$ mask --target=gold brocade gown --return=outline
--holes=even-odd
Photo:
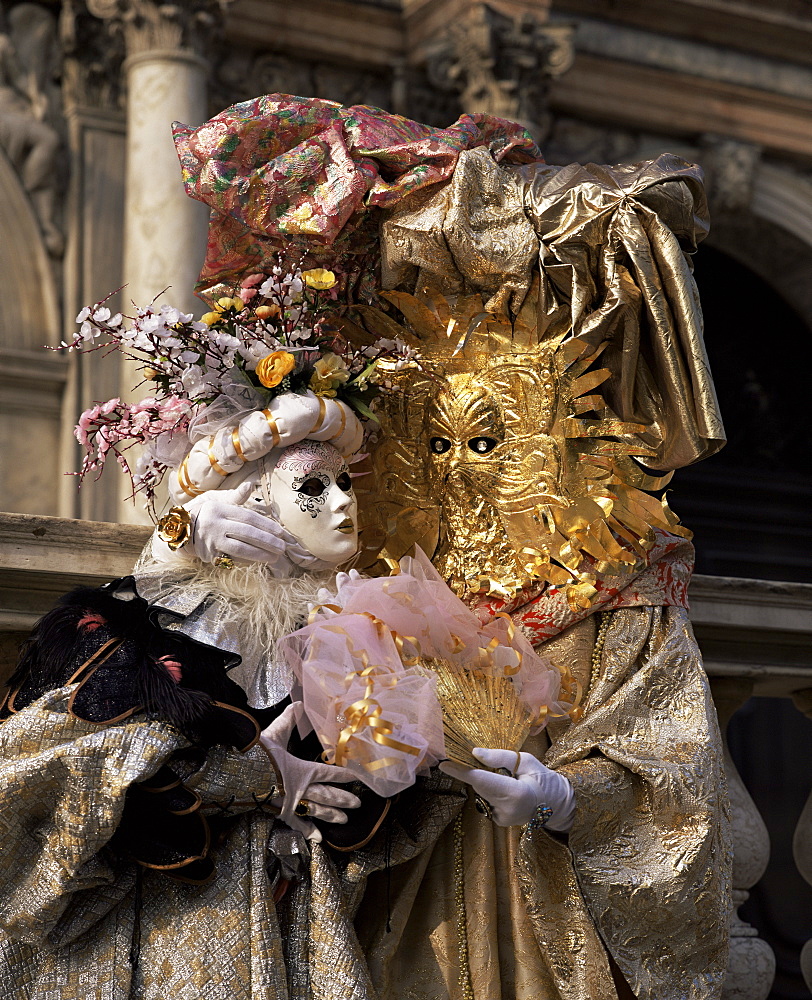
[[[663,1000],[718,996],[725,968],[729,849],[718,731],[693,637],[683,609],[640,607],[610,613],[603,652],[590,685],[596,622],[590,617],[540,648],[545,655],[572,663],[586,689],[584,717],[577,723],[553,722],[530,749],[573,781],[579,810],[569,837],[492,825],[467,798],[430,848],[410,860],[392,868],[370,875],[355,923],[380,1000],[615,1000],[631,996]],[[460,833],[471,993],[461,977],[458,881]],[[617,968],[635,991],[631,995]],[[674,722],[682,732],[675,741]]]

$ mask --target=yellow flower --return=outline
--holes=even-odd
[[[313,374],[309,381],[309,387],[314,394],[320,397],[324,397],[333,398],[338,394],[334,386],[334,380],[327,378],[323,378],[317,374]]]
[[[326,290],[331,288],[336,284],[337,280],[335,275],[332,271],[321,268],[307,270],[302,272],[302,276],[308,286],[317,290]]]
[[[316,375],[325,380],[330,380],[337,384],[345,383],[349,378],[349,373],[346,363],[340,356],[330,352],[325,354],[314,364],[314,368]]]
[[[224,312],[232,309],[240,313],[245,307],[245,305],[239,297],[231,297],[225,296],[218,299],[216,305],[217,312]]]
[[[261,360],[256,367],[256,374],[261,384],[269,389],[278,385],[286,375],[292,371],[295,365],[295,357],[287,351],[275,351]]]
[[[159,539],[167,543],[170,550],[174,551],[182,547],[189,540],[191,533],[191,516],[185,508],[176,506],[171,508],[168,513],[158,521],[157,532]]]
[[[339,356],[333,353],[326,353],[314,365],[314,372],[309,381],[309,387],[317,396],[324,396],[332,398],[336,396],[337,387],[349,379],[349,373],[345,361]]]
[[[311,218],[313,213],[310,205],[305,204],[294,210],[291,214],[292,218],[299,222],[304,222]]]
[[[201,321],[211,327],[217,323],[221,322],[222,318],[221,313],[212,311],[201,316]]]

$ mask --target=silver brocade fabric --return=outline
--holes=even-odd
[[[4,722],[0,730],[0,926],[0,997],[40,1000],[166,1000],[197,1000],[201,997],[235,1000],[285,1000],[287,993],[281,938],[266,874],[266,847],[272,818],[255,810],[254,798],[229,806],[237,815],[225,841],[215,849],[216,877],[204,886],[175,883],[159,872],[145,870],[136,930],[136,867],[104,848],[120,819],[128,786],[153,775],[172,753],[189,745],[169,726],[142,720],[97,727],[67,714],[71,686],[52,692]],[[273,775],[266,752],[258,746],[244,754],[218,746],[186,783],[208,804],[273,791]],[[140,953],[136,968],[130,963],[133,946]]]

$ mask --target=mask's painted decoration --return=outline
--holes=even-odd
[[[245,503],[274,517],[305,549],[325,563],[336,565],[344,563],[354,555],[358,545],[357,504],[348,467],[338,450],[328,443],[306,440],[284,450],[272,471],[263,475],[260,482]]]

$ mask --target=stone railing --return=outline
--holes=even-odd
[[[732,715],[752,696],[792,697],[800,711],[812,715],[812,585],[702,576],[695,576],[690,587],[691,616],[709,676],[723,732]],[[150,532],[148,527],[0,513],[0,681],[9,675],[18,644],[39,616],[49,609],[60,594],[78,584],[95,585],[128,573]],[[727,753],[726,757],[734,828],[734,913],[731,920],[731,954],[724,1000],[764,1000],[769,995],[776,965],[771,949],[736,912],[765,871],[769,858],[769,838],[762,820]],[[795,856],[800,874],[812,883],[812,797],[803,811],[795,835]],[[803,949],[802,964],[807,983],[812,989],[812,941]]]
[[[752,696],[791,697],[800,710],[812,716],[812,585],[695,575],[690,586],[691,618],[708,673],[723,734],[732,715]],[[767,867],[770,854],[769,838],[764,824],[726,749],[726,762],[732,811],[734,846],[733,899],[735,908],[731,921],[731,951],[724,1000],[764,1000],[770,992],[775,972],[775,960],[770,946],[757,936],[757,931],[738,917],[738,910]],[[806,880],[812,883],[812,797],[799,819],[793,840],[797,868]],[[802,964],[806,983],[812,990],[812,941],[803,949]]]

